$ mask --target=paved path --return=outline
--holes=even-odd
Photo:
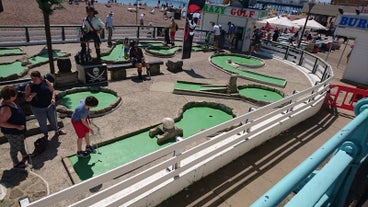
[[[161,206],[248,206],[304,159],[352,119],[352,112],[341,112],[335,115],[323,110],[318,115],[302,123],[236,160],[217,172],[198,182],[162,204]],[[102,137],[93,137],[92,142],[99,142],[117,137],[158,123],[164,117],[176,117],[181,105],[191,101],[214,101],[222,103],[234,109],[234,114],[239,115],[247,112],[250,104],[232,100],[190,96],[180,96],[172,94],[172,84],[177,80],[224,84],[228,82],[228,75],[214,68],[208,64],[208,58],[213,53],[192,52],[192,59],[184,61],[183,72],[173,73],[167,71],[165,66],[161,66],[162,75],[153,76],[151,81],[140,82],[135,79],[136,70],[129,70],[127,80],[113,82],[109,82],[109,88],[118,92],[124,103],[114,112],[93,120],[101,129]],[[0,206],[15,206],[19,198],[26,195],[32,198],[43,197],[48,191],[52,193],[73,185],[61,161],[62,158],[74,154],[76,146],[75,136],[69,118],[61,119],[69,135],[53,139],[49,144],[48,149],[40,156],[33,159],[33,169],[29,168],[18,177],[17,183],[10,185],[14,177],[8,175],[11,167],[9,155],[9,147],[7,143],[0,145],[0,151],[3,155],[0,161],[2,176],[0,181],[7,189],[5,199],[0,202]],[[266,67],[261,69],[275,75],[286,77],[288,83],[284,91],[288,95],[294,90],[300,90],[311,84],[303,75],[290,75],[291,68],[274,60],[266,60]],[[70,44],[66,45],[53,45],[54,48],[76,54],[79,49],[79,44]],[[21,48],[30,56],[41,50],[43,46],[31,46]],[[334,82],[339,83],[345,65],[341,64],[335,71],[336,76]],[[33,148],[33,141],[42,135],[36,135],[27,138],[27,146],[30,152]],[[330,55],[331,64],[335,67],[340,54],[335,52]],[[38,68],[43,74],[48,72],[48,65],[44,65]],[[238,85],[247,84],[246,80],[239,80]],[[32,183],[37,189],[28,190],[31,186],[26,183]],[[30,127],[37,127],[36,122],[29,122]],[[158,59],[147,55],[148,60]],[[72,71],[76,68],[73,60]],[[105,46],[103,50],[109,50]],[[162,59],[165,63],[168,59]],[[324,56],[327,54],[318,54]]]

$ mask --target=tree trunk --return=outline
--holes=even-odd
[[[51,74],[55,74],[55,70],[53,58],[52,42],[51,37],[50,26],[49,15],[45,12],[43,12],[44,21],[45,25],[45,32],[47,44],[48,54],[49,61],[50,71]]]

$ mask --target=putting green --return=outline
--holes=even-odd
[[[244,56],[232,55],[215,55],[211,57],[211,62],[217,66],[223,69],[232,73],[234,73],[246,78],[254,81],[272,85],[276,86],[285,87],[286,83],[285,79],[275,77],[262,74],[249,71],[241,70],[230,65],[227,61],[229,59],[233,60],[232,61],[232,62],[244,64],[249,65],[259,64],[260,63],[258,59],[252,58],[248,58]]]
[[[22,49],[18,48],[0,48],[0,56],[4,56],[17,55],[23,55],[24,53]]]
[[[212,50],[213,48],[213,46],[199,45],[194,45],[196,46],[192,46],[192,50],[196,52],[199,51],[203,51]]]
[[[283,98],[282,94],[278,93],[278,92],[261,88],[257,87],[246,87],[242,89],[239,89],[239,94],[251,99],[259,101],[267,102],[269,103],[277,101],[282,99]]]
[[[92,177],[100,174],[117,167],[129,162],[160,149],[173,143],[171,142],[158,146],[156,138],[149,138],[149,129],[146,130],[126,137],[122,137],[116,141],[106,145],[98,147],[98,154],[92,154],[87,158],[79,158],[75,156],[68,157],[73,166],[75,171],[81,180],[85,180]],[[184,133],[182,138],[186,138],[200,131],[201,130],[209,128],[224,122],[233,118],[234,117],[225,111],[206,106],[200,107],[191,107],[185,110],[180,120],[176,122],[176,126],[182,128]],[[99,138],[93,137],[91,139],[97,139]]]
[[[24,73],[26,68],[22,64],[22,62],[18,61],[14,61],[16,62],[0,64],[0,79],[9,77],[10,76],[14,74],[18,75],[16,76],[21,76],[22,73]]]
[[[140,47],[160,47],[164,46],[164,43],[160,42],[139,42],[138,45]]]
[[[67,108],[67,109],[74,110],[81,101],[81,100],[85,100],[85,98],[89,96],[93,96],[97,98],[99,102],[98,106],[94,108],[91,109],[91,111],[95,111],[106,108],[107,107],[111,105],[117,98],[116,96],[110,93],[99,91],[101,92],[97,92],[85,91],[83,92],[74,93],[68,94],[66,95],[61,98],[61,104]]]
[[[124,54],[124,45],[122,44],[116,44],[108,54],[106,55],[103,54],[101,58],[103,60],[109,62],[124,62],[129,61],[129,59],[125,59]]]
[[[152,46],[154,47],[148,47],[144,50],[147,50],[145,51],[155,56],[174,56],[177,51],[181,50],[181,46],[168,47],[166,46],[158,47]]]

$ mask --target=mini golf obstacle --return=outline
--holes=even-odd
[[[230,74],[237,74],[241,78],[242,78],[256,82],[273,86],[281,87],[285,87],[287,83],[285,79],[254,72],[249,70],[265,66],[264,60],[251,56],[242,55],[236,54],[219,54],[210,56],[210,63],[218,69]]]
[[[86,96],[93,96],[97,98],[99,102],[98,106],[90,110],[90,117],[95,117],[102,116],[113,111],[117,107],[118,107],[121,102],[121,97],[117,96],[117,93],[110,89],[96,86],[94,87],[83,87],[70,89],[62,92],[58,93],[56,97],[57,99],[57,110],[61,115],[59,116],[66,116],[70,117],[72,115],[73,111],[77,106],[81,100],[85,100]]]
[[[280,91],[274,88],[268,87],[263,85],[255,84],[251,84],[240,86],[236,86],[237,76],[235,75],[231,75],[228,85],[216,85],[200,83],[196,82],[178,81],[175,84],[173,94],[190,95],[195,95],[199,96],[228,98],[248,101],[258,105],[265,105],[282,99],[285,95]]]
[[[69,173],[74,184],[115,168],[141,157],[165,147],[175,142],[175,138],[167,140],[161,143],[157,143],[157,137],[150,137],[150,131],[154,130],[163,123],[159,123],[157,124],[137,131],[102,143],[98,143],[98,151],[101,153],[92,154],[87,158],[79,158],[74,155],[64,158],[63,159],[64,165]],[[232,109],[222,104],[211,102],[189,102],[183,106],[179,113],[178,117],[174,118],[175,124],[176,127],[182,129],[182,138],[184,139],[204,129],[207,129],[229,120],[236,116],[232,113]],[[208,138],[204,138],[204,141]]]

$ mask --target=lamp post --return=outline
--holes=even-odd
[[[298,44],[298,47],[299,49],[304,35],[305,29],[307,25],[308,20],[311,14],[311,12],[312,8],[316,5],[315,4],[313,0],[312,1],[308,3],[308,11],[304,26],[303,25],[302,34],[301,32]]]

